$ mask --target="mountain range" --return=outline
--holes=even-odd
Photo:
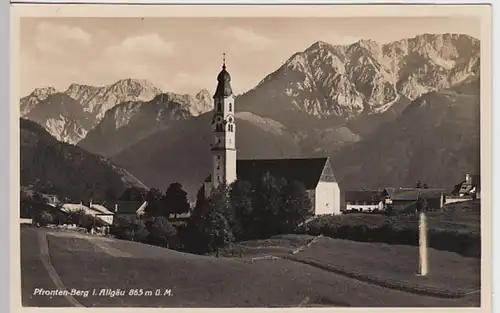
[[[121,110],[113,117],[117,119],[115,130],[134,119],[133,115],[139,111],[139,107],[145,103],[154,102],[159,115],[162,111],[167,110],[176,103],[188,111],[194,117],[213,108],[212,100],[208,95],[208,91],[203,90],[195,97],[188,95],[180,95],[168,92],[166,96],[157,98],[163,92],[147,80],[129,79],[122,79],[110,85],[99,87],[75,84],[71,84],[65,92],[59,92],[54,87],[37,88],[28,96],[21,98],[20,105],[21,116],[36,122],[41,125],[50,133],[59,140],[74,144],[85,138],[88,133],[99,125],[109,110],[121,104]],[[151,110],[151,105],[147,105],[147,110]]]
[[[333,45],[323,42],[316,42],[302,52],[295,53],[279,68],[268,75],[252,89],[235,99],[237,129],[236,138],[239,158],[258,158],[330,156],[342,189],[359,188],[373,188],[392,185],[410,184],[419,179],[431,186],[448,187],[457,182],[465,172],[477,172],[479,168],[479,96],[480,42],[470,36],[455,34],[425,34],[385,44],[363,39],[351,45]],[[69,88],[65,93],[59,93],[53,89],[37,90],[21,100],[21,112],[44,127],[58,139],[73,143],[93,153],[105,156],[128,170],[148,185],[164,189],[173,181],[182,182],[192,197],[210,169],[210,118],[213,105],[209,92],[204,90],[194,96],[162,92],[145,81],[124,80],[117,83],[128,86],[128,82],[138,83],[142,87],[101,87],[101,92],[94,92],[96,87]],[[91,96],[84,95],[99,94],[95,101]]]

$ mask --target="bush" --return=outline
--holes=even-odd
[[[330,216],[321,216],[311,222],[296,229],[295,233],[316,236],[322,234],[327,237],[357,241],[362,242],[377,242],[390,244],[411,245],[418,245],[418,220],[414,217],[401,217],[397,218],[380,215],[364,215],[348,214],[350,215]],[[481,238],[479,233],[471,231],[460,231],[428,227],[428,243],[430,248],[458,253],[465,256],[480,257]],[[435,219],[440,219],[450,218],[443,214],[432,217]]]
[[[134,241],[139,242],[147,242],[147,238],[149,234],[144,221],[140,218],[136,217],[128,218],[119,217],[115,217],[114,224],[110,228],[110,234],[115,237],[119,239]]]
[[[53,223],[54,220],[52,215],[47,211],[39,211],[34,217],[34,222],[40,225],[41,226],[46,226],[49,224]]]
[[[167,218],[161,216],[151,218],[147,221],[146,226],[149,234],[147,238],[147,243],[163,247],[172,248],[177,247],[177,232],[175,227],[169,222]]]
[[[94,216],[88,214],[84,214],[80,219],[77,225],[88,230],[89,233],[94,226]]]
[[[86,215],[86,213],[84,209],[80,209],[69,213],[67,217],[67,220],[68,224],[72,224],[79,225],[82,218],[82,217]]]
[[[53,214],[54,222],[55,224],[60,225],[68,224],[68,216],[64,213],[59,210],[56,210]]]

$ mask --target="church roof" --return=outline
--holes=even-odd
[[[281,159],[243,159],[237,160],[237,175],[238,179],[248,181],[250,184],[255,185],[259,183],[264,175],[268,173],[277,178],[284,178],[288,181],[296,181],[302,183],[307,190],[315,189],[322,175],[324,169],[328,160],[327,156],[320,158],[303,158]],[[209,183],[211,180],[211,175],[204,181]]]
[[[231,96],[233,94],[230,82],[231,78],[230,74],[226,71],[226,67],[224,62],[221,72],[218,74],[217,79],[218,83],[214,96],[213,95],[214,98],[225,97]]]

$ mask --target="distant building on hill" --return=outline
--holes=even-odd
[[[364,212],[383,211],[385,208],[385,200],[388,194],[386,190],[353,190],[345,192],[345,201],[346,205],[345,212]]]
[[[480,175],[474,175],[466,174],[464,180],[454,186],[453,190],[450,195],[447,196],[445,200],[446,204],[467,201],[475,199],[480,199],[481,187]]]
[[[254,185],[260,182],[264,175],[268,173],[277,178],[284,178],[288,181],[295,181],[304,184],[312,204],[312,209],[315,215],[328,214],[340,214],[340,190],[332,169],[329,158],[287,159],[255,160],[237,160],[235,136],[236,129],[235,118],[235,100],[230,83],[231,79],[224,62],[221,71],[217,77],[218,83],[214,96],[214,108],[212,122],[213,142],[211,150],[212,158],[212,172],[203,183],[205,197],[210,196],[211,192],[223,183],[230,184],[239,179],[245,180]]]

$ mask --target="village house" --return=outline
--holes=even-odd
[[[456,185],[455,185],[453,190],[450,195],[446,196],[445,202],[446,204],[459,202],[468,201],[475,199],[480,199],[481,186],[480,175],[474,175],[466,174],[465,179]]]
[[[432,211],[440,211],[444,205],[445,191],[442,189],[416,188],[404,188],[401,187],[397,188],[386,188],[388,196],[385,204],[391,204],[394,211],[402,210],[406,210],[410,211],[416,209],[416,204],[419,197],[425,200],[427,206],[427,210]]]
[[[385,209],[385,200],[388,194],[386,190],[353,190],[345,192],[345,212],[366,212],[381,211]]]
[[[97,218],[105,224],[108,225],[113,225],[114,213],[112,212],[102,205],[94,204],[91,201],[88,206],[87,206],[82,203],[78,204],[70,203],[65,203],[61,205],[60,210],[64,213],[68,215],[75,212],[82,211],[86,214],[93,216]]]
[[[147,207],[147,201],[117,201],[114,206],[114,212],[117,217],[126,218],[134,218],[142,216],[145,212],[145,208]]]
[[[203,183],[204,192],[207,197],[221,184],[225,183],[229,185],[238,179],[246,180],[252,184],[258,183],[267,172],[277,178],[284,178],[289,181],[296,181],[304,184],[312,203],[312,209],[315,215],[330,214],[341,214],[340,205],[340,190],[333,173],[329,158],[287,159],[247,160],[237,160],[235,136],[236,128],[234,115],[235,109],[235,100],[231,85],[231,78],[226,68],[224,59],[222,69],[217,78],[218,84],[214,96],[214,108],[212,122],[213,142],[211,150],[212,156],[212,172]]]
[[[138,217],[141,217],[145,215],[145,211],[148,205],[148,201],[119,201],[115,203],[115,208],[114,210],[117,217],[128,219],[134,219]],[[191,216],[191,212],[185,212],[187,213],[173,214],[169,214],[168,218],[171,223],[175,225],[185,223],[187,219]]]

